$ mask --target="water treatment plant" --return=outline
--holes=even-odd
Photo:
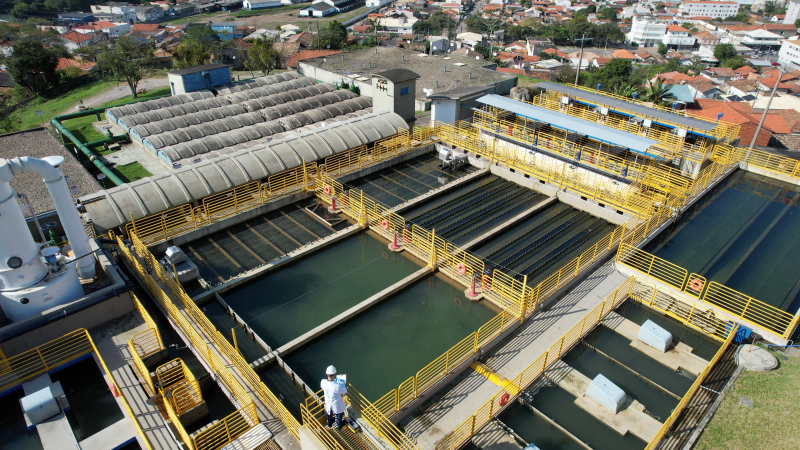
[[[670,449],[693,445],[737,371],[738,354],[751,342],[791,345],[800,313],[800,270],[791,257],[800,249],[800,161],[739,146],[737,125],[550,82],[539,83],[541,93],[526,99],[482,94],[466,120],[417,126],[402,116],[415,96],[399,94],[419,77],[404,68],[373,73],[373,99],[291,72],[53,119],[63,144],[86,146],[69,131],[69,120],[96,115],[95,128],[109,132],[105,143],[138,151],[165,170],[161,174],[80,196],[77,217],[70,206],[60,159],[12,158],[0,160],[7,200],[14,198],[13,177],[33,171],[46,181],[59,217],[52,241],[24,229],[24,219],[14,202],[0,203],[0,228],[20,238],[2,241],[0,349],[0,434],[7,449],[181,449],[448,450],[499,445],[522,449]],[[320,382],[331,364],[346,376],[346,425],[328,428]],[[68,278],[71,288],[48,288]]]

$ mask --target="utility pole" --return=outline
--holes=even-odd
[[[587,39],[586,37],[585,39],[585,32],[580,40],[581,44],[580,52],[578,60],[577,67],[575,82],[574,84],[577,85],[579,84],[579,76],[582,62],[582,58],[584,42],[586,40],[592,40],[592,38]]]
[[[766,117],[777,90],[779,84],[782,77],[785,73],[785,70],[778,68],[777,69],[779,73],[765,108],[763,112],[756,130],[753,138],[748,149],[745,154],[743,161],[743,163],[746,167],[750,154],[756,143],[759,134],[761,130]]]

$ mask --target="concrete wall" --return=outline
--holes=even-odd
[[[360,92],[362,96],[366,96],[373,97],[373,90],[371,80],[366,82],[357,81],[347,77],[327,70],[322,67],[318,67],[302,61],[298,63],[297,71],[301,74],[310,78],[314,78],[323,83],[329,83],[334,84],[344,82],[353,83],[360,88]],[[329,58],[334,58],[340,55],[334,55]],[[376,106],[374,110],[379,110]]]
[[[431,101],[431,121],[439,121],[447,123],[452,123],[458,120],[458,107],[459,101],[454,99],[437,99]]]
[[[384,91],[373,86],[373,106],[374,110],[386,110],[394,112],[398,114],[404,119],[408,121],[414,118],[415,114],[415,103],[416,79],[397,83],[387,82],[388,89]],[[373,77],[373,83],[378,82]]]

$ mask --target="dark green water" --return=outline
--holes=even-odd
[[[712,194],[715,198],[699,210],[692,210],[693,217],[665,231],[663,235],[648,248],[654,254],[687,269],[690,273],[694,272],[783,310],[795,314],[800,304],[800,266],[797,262],[797,256],[800,252],[800,208],[797,204],[797,188],[762,176],[739,171],[732,175],[724,187]]]
[[[0,398],[0,440],[4,449],[13,450],[42,450],[43,448],[36,429],[28,431],[19,402],[19,400],[24,396],[24,392],[21,388],[6,394]]]
[[[576,399],[570,393],[558,386],[553,387],[543,387],[536,395],[533,402],[533,406],[582,441],[586,443],[594,450],[641,450],[646,447],[646,443],[630,433],[622,436],[612,429],[573,403]],[[507,423],[526,440],[536,438],[538,432],[534,430],[530,431],[533,427],[541,426],[542,420],[535,416],[533,412],[521,410],[512,414],[510,410],[500,416],[503,421]],[[543,447],[543,450],[562,448],[553,443],[548,447]],[[534,444],[539,445],[536,441],[531,440]]]
[[[91,357],[49,375],[52,382],[60,381],[63,389],[71,408],[66,415],[76,439],[80,442],[122,419],[123,414],[115,399],[109,390],[99,367]]]
[[[585,450],[585,448],[577,443],[574,439],[549,422],[518,402],[511,406],[500,416],[500,419],[528,443],[532,443],[542,450]]]
[[[202,278],[211,285],[217,285],[236,275],[268,263],[306,244],[332,234],[334,230],[320,222],[303,209],[310,201],[293,204],[210,235],[180,246],[198,267]],[[338,229],[347,226],[346,222],[334,227]],[[320,209],[317,213],[327,215],[325,209]]]
[[[288,266],[249,283],[244,287],[224,294],[224,299],[268,345],[275,349],[319,325],[415,272],[421,267],[403,252],[398,254],[387,250],[388,244],[368,233],[360,233],[323,249]]]
[[[216,420],[220,420],[233,413],[236,409],[234,406],[221,390],[215,382],[214,384],[202,391],[203,398],[208,407],[209,414],[186,426],[187,433],[191,434],[203,427]]]
[[[692,347],[693,353],[708,361],[710,361],[720,348],[722,343],[685,326],[676,320],[662,314],[638,303],[634,301],[628,301],[616,310],[618,314],[637,324],[642,325],[645,321],[650,320],[654,322],[671,333],[674,339]]]
[[[672,409],[677,405],[679,400],[659,389],[605,356],[585,346],[581,345],[570,352],[563,361],[590,379],[594,379],[599,374],[603,375],[625,392],[627,396],[636,400],[643,404],[649,412],[662,420],[666,419],[671,413]],[[659,364],[653,360],[651,364]]]
[[[300,408],[300,404],[304,403],[307,396],[303,391],[299,384],[295,383],[290,376],[281,367],[276,364],[272,364],[264,370],[259,371],[258,375],[262,381],[278,398],[295,418],[302,422]],[[308,386],[313,389],[319,386]]]
[[[401,293],[386,300],[311,343],[284,358],[291,368],[315,390],[318,386],[328,365],[335,365],[339,373],[347,373],[349,382],[371,401],[376,400],[400,384],[496,315],[481,302],[476,304],[463,298],[463,288],[454,286],[441,275],[431,275]]]
[[[694,380],[686,377],[674,371],[641,353],[630,346],[631,341],[619,334],[601,325],[586,337],[585,341],[604,353],[674,394],[681,397],[687,392]],[[650,407],[645,402],[645,406]]]
[[[254,341],[230,315],[225,310],[222,305],[215,301],[211,301],[213,302],[200,306],[206,316],[219,331],[228,341],[233,347],[234,343],[230,329],[234,329],[236,334],[236,343],[240,352],[247,362],[251,363],[267,354],[261,345]]]
[[[439,160],[436,153],[429,153],[404,162],[396,164],[391,167],[353,181],[347,185],[363,190],[366,195],[387,207],[392,207],[411,199],[415,198],[441,186],[456,180],[477,170],[473,167],[468,165],[452,172],[443,172],[438,168]]]

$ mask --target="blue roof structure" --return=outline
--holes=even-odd
[[[661,157],[647,151],[651,146],[656,145],[657,141],[644,137],[618,130],[562,113],[539,107],[516,100],[511,99],[494,94],[490,94],[478,98],[477,102],[502,109],[530,119],[535,121],[547,123],[553,127],[584,135],[596,140],[608,143],[612,145],[630,149],[633,152],[654,158],[662,159]]]

